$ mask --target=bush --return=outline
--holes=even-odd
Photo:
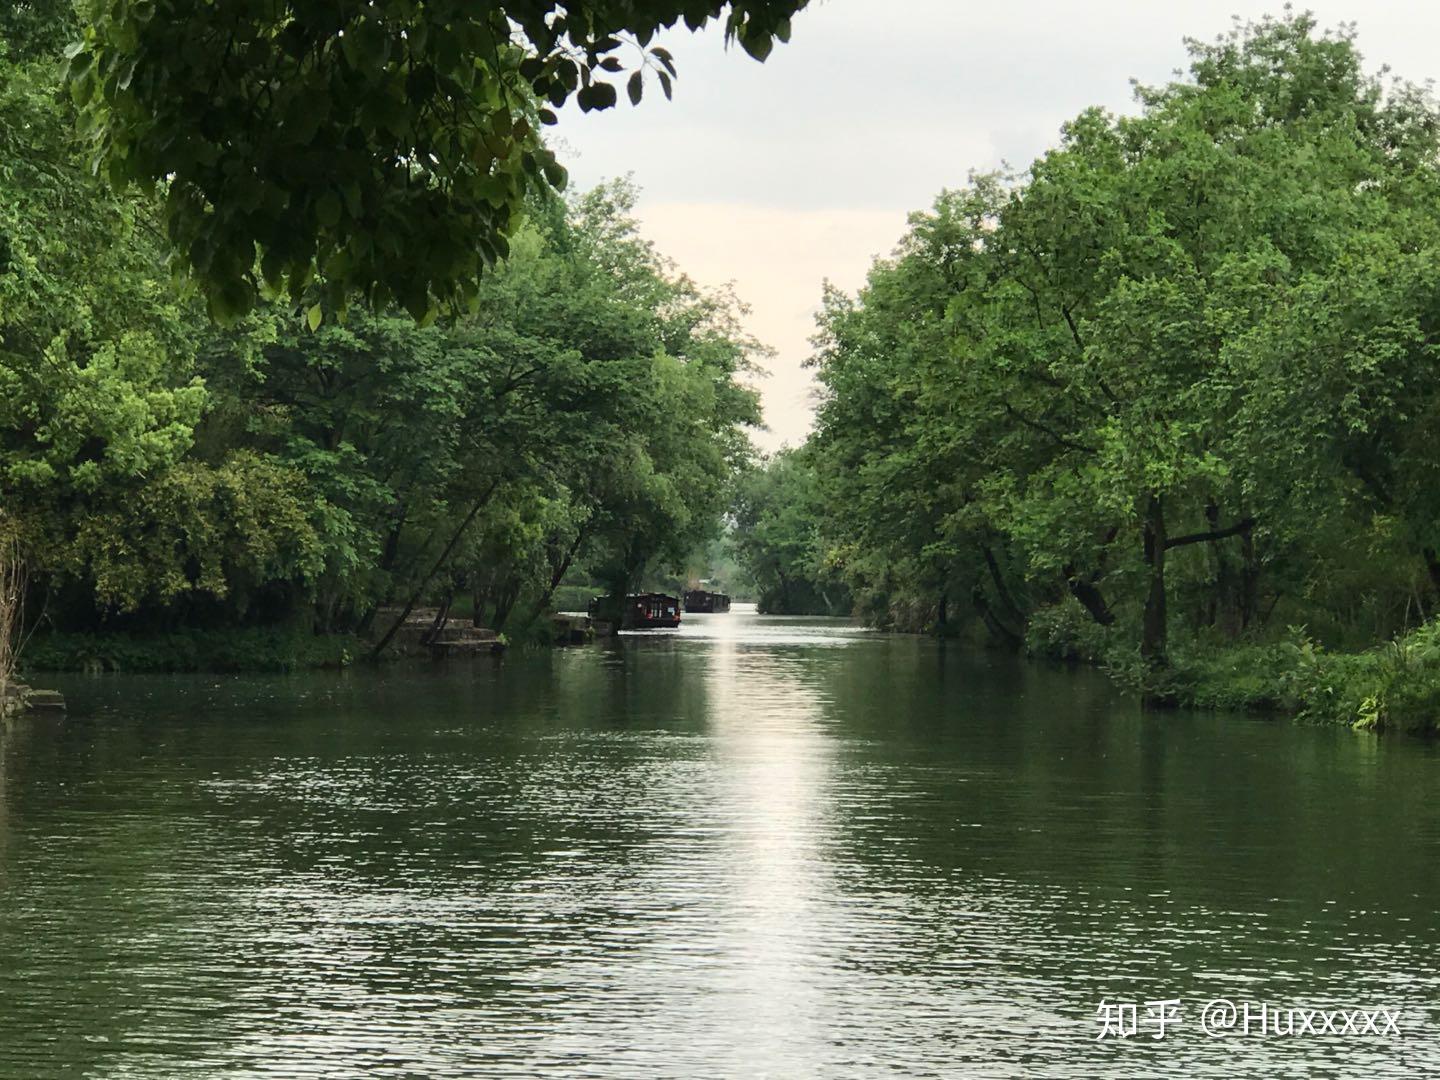
[[[1036,610],[1030,617],[1025,634],[1025,649],[1029,656],[1046,659],[1110,664],[1112,659],[1118,662],[1120,658],[1110,656],[1115,647],[1109,628],[1101,626],[1074,598],[1067,597],[1064,601]]]
[[[1394,730],[1412,733],[1440,732],[1440,621],[1433,621],[1392,642],[1355,654],[1318,654],[1309,672],[1302,716],[1348,723],[1361,730]]]
[[[1288,713],[1316,723],[1343,723],[1362,730],[1389,730],[1420,734],[1440,732],[1440,621],[1431,622],[1390,643],[1356,653],[1328,652],[1308,637],[1303,628],[1291,628],[1286,639],[1277,642],[1219,645],[1198,638],[1174,644],[1169,669],[1153,672],[1135,656],[1115,651],[1106,656],[1106,667],[1119,682],[1155,700],[1186,706]]]

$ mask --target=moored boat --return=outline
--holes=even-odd
[[[679,598],[661,593],[640,593],[627,595],[624,607],[624,626],[628,629],[667,628],[679,627],[681,619],[681,602]]]
[[[684,609],[686,613],[722,613],[730,611],[731,599],[727,594],[697,589],[686,591]]]
[[[683,606],[680,598],[662,593],[634,593],[626,596],[623,601],[618,603],[611,597],[597,596],[590,601],[588,608],[589,615],[594,619],[614,619],[618,612],[621,629],[673,628],[679,626]]]

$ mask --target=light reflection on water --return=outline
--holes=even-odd
[[[1440,846],[1434,747],[1234,718],[1183,715],[1144,719],[1094,673],[1055,671],[862,630],[837,621],[767,619],[741,609],[603,645],[478,665],[285,679],[100,679],[65,685],[78,714],[66,724],[25,724],[0,737],[0,1077],[339,1076],[1193,1076],[1415,1075],[1440,1069],[1434,1002],[1440,978],[1440,924],[1433,903]],[[1291,1004],[1404,1006],[1407,1039],[1208,1040],[1197,1032],[1193,1007],[1214,996]],[[1096,1044],[1098,1002],[1179,996],[1192,1008],[1167,1040]]]

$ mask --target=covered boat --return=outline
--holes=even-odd
[[[731,599],[727,594],[696,589],[687,591],[684,598],[684,609],[686,613],[722,613],[730,611]]]
[[[671,628],[679,626],[681,618],[681,602],[679,598],[661,593],[638,593],[627,595],[624,607],[624,627],[632,629],[657,628]]]

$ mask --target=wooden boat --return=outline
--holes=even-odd
[[[661,593],[637,593],[627,595],[623,603],[618,606],[622,629],[674,628],[680,624],[682,605],[680,598]],[[592,619],[607,619],[616,611],[615,602],[612,598],[597,595],[589,602],[588,611]]]
[[[678,627],[681,620],[681,602],[679,598],[661,593],[641,593],[627,595],[624,607],[624,626],[629,629],[664,628]]]
[[[684,597],[684,609],[686,613],[723,613],[730,611],[731,599],[727,594],[702,590],[688,590]]]

